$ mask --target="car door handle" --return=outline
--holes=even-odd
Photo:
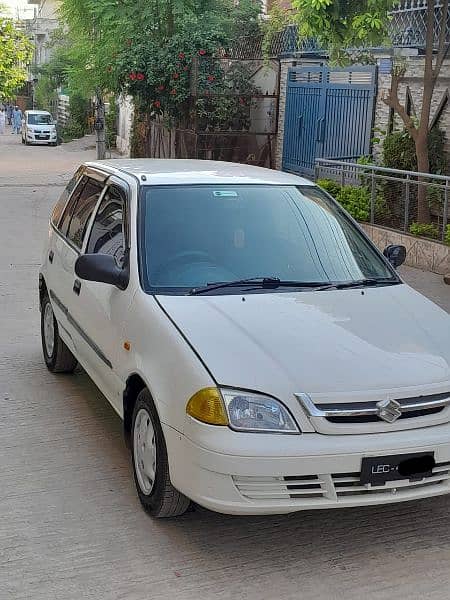
[[[79,295],[81,290],[81,281],[77,279],[74,281],[73,288],[73,292],[77,295]]]
[[[53,263],[54,255],[53,249],[52,251],[51,249],[48,255],[48,258],[50,263]]]

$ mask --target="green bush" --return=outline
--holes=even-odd
[[[111,97],[109,104],[109,109],[106,114],[105,118],[106,130],[107,142],[108,148],[116,148],[117,124],[117,120],[118,114],[117,105],[114,97]]]
[[[406,130],[389,133],[385,138],[383,145],[383,166],[390,168],[413,171],[417,171],[417,161],[414,141]],[[439,127],[435,127],[430,131],[428,142],[430,165],[430,173],[437,174],[441,174],[447,172],[448,162],[448,158],[445,151],[445,133]]]
[[[358,221],[368,221],[370,214],[370,193],[367,188],[348,185],[346,186],[340,186],[337,182],[330,180],[323,179],[317,181],[317,184],[324,189],[331,195]]]
[[[446,244],[450,246],[450,225],[447,225],[446,229],[445,240],[444,238],[445,244]]]
[[[64,142],[69,142],[74,139],[78,139],[83,137],[85,133],[83,126],[79,123],[69,119],[68,124],[61,128],[61,137]]]
[[[353,216],[353,218],[359,221],[368,221],[370,214],[370,194],[366,188],[351,186],[343,186],[336,197],[336,198],[341,205]]]
[[[415,222],[410,225],[409,229],[410,233],[417,236],[421,236],[436,239],[439,237],[439,230],[436,224],[431,224],[417,223]]]
[[[335,181],[328,179],[319,179],[316,183],[323,189],[328,192],[328,193],[334,197],[336,197],[339,193],[341,189],[341,185]]]

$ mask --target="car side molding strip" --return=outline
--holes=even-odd
[[[65,315],[69,322],[84,340],[104,363],[112,370],[112,364],[108,358],[104,354],[98,346],[86,333],[72,316],[68,309],[54,293],[51,289],[50,292],[50,297],[55,303],[58,307]]]

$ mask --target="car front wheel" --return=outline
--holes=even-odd
[[[149,391],[145,389],[140,392],[134,408],[132,426],[132,456],[134,475],[138,496],[144,508],[151,516],[160,518],[179,516],[186,512],[190,505],[190,500],[173,487],[170,479],[167,453],[165,441],[159,419]]]
[[[45,295],[42,301],[41,308],[41,336],[44,359],[47,367],[51,372],[58,373],[72,373],[77,365],[77,360],[73,355],[59,335],[59,331],[58,324],[54,316],[53,309],[48,295]]]

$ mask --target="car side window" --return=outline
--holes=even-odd
[[[89,240],[86,249],[86,253],[93,254],[99,253],[113,255],[118,265],[123,267],[126,249],[125,218],[126,202],[124,193],[115,186],[110,186],[106,192],[101,202],[94,220]]]
[[[62,214],[69,198],[72,192],[79,181],[82,172],[82,168],[80,167],[65,188],[57,202],[54,208],[51,218],[51,222],[57,229],[60,222]]]
[[[67,237],[77,248],[81,249],[90,219],[94,211],[100,196],[104,188],[103,184],[93,179],[87,178],[85,185],[78,197],[74,207],[67,233]]]
[[[88,180],[88,179],[85,175],[78,183],[70,199],[65,208],[58,228],[63,235],[67,236],[68,231],[71,220],[75,207],[82,192]]]

